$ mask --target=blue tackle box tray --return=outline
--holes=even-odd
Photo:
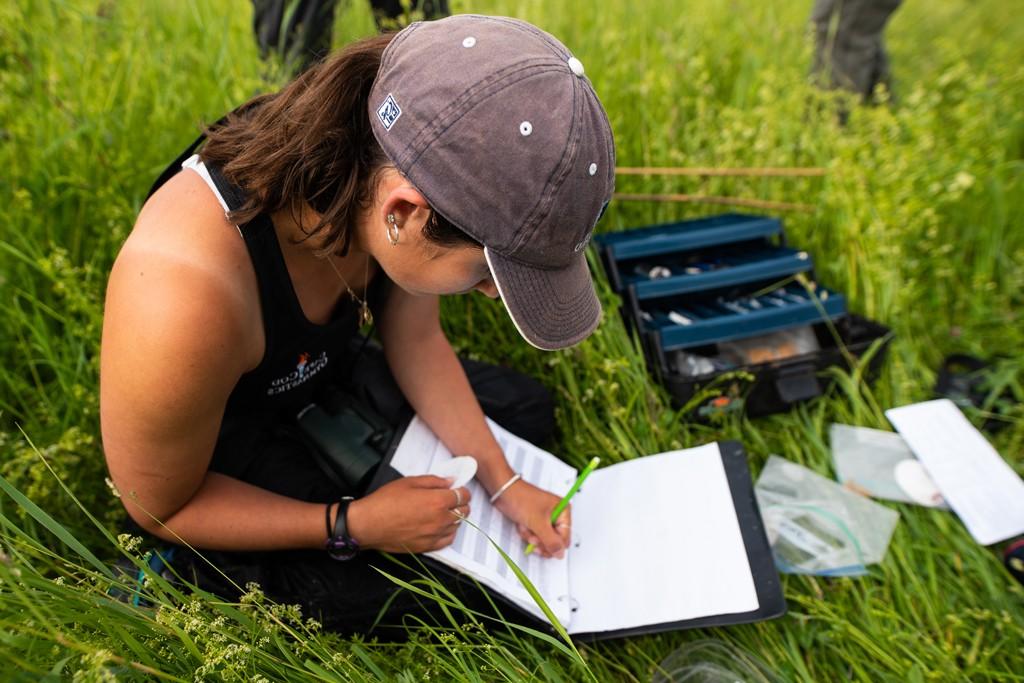
[[[795,402],[819,395],[824,389],[817,375],[830,365],[849,365],[849,359],[867,350],[876,339],[888,339],[890,330],[879,324],[849,313],[844,295],[816,282],[811,254],[788,245],[781,220],[771,217],[730,213],[705,218],[669,223],[598,235],[594,239],[611,284],[623,299],[621,311],[628,326],[638,331],[653,374],[664,382],[678,400],[685,403],[702,387],[728,370],[746,370],[746,376],[755,375],[754,389],[736,402],[753,415],[780,411]],[[725,364],[718,355],[725,343],[756,339],[789,330],[798,330],[805,340],[813,335],[812,350],[768,363]],[[681,371],[681,358],[698,361],[697,374]],[[876,372],[883,352],[872,358]],[[701,373],[699,368],[713,364],[715,368]]]

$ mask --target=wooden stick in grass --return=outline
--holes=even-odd
[[[826,169],[819,167],[745,167],[727,168],[705,167],[616,167],[616,175],[663,175],[686,176],[749,176],[772,177],[809,177],[822,176],[826,174]]]
[[[786,210],[810,212],[815,210],[815,206],[807,204],[734,197],[681,194],[650,194],[614,193],[613,198],[622,201],[682,202],[717,204],[776,210]]]

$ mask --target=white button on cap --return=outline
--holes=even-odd
[[[475,46],[476,42],[476,38],[472,36],[467,36],[462,42],[463,48],[471,48]]]
[[[532,124],[528,121],[523,121],[520,125],[520,132],[522,136],[528,136],[532,133],[533,127],[532,129]]]
[[[589,176],[593,176],[597,173],[598,167],[596,163],[591,163],[588,169]]]
[[[584,76],[584,67],[582,63],[577,58],[573,57],[568,60],[567,64],[574,75],[580,76]]]

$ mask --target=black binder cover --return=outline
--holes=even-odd
[[[781,584],[756,500],[745,451],[738,441],[719,442],[719,449],[732,497],[758,598],[759,608],[748,612],[707,616],[692,619],[610,631],[571,634],[574,640],[591,641],[611,639],[669,631],[749,623],[775,618],[784,615],[787,608]],[[382,464],[370,486],[370,491],[402,476],[389,464],[410,418],[410,414],[397,431]],[[489,591],[501,604],[531,617],[536,626],[553,630],[547,622],[543,622],[494,591]],[[460,573],[447,565],[422,557],[431,570],[462,577]]]

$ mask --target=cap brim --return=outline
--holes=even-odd
[[[586,338],[597,328],[602,316],[602,310],[595,292],[585,255],[581,253],[565,268],[552,270],[531,267],[501,256],[485,247],[484,252],[493,278],[502,300],[515,326],[523,338],[532,345],[543,350],[554,350],[574,345]]]

